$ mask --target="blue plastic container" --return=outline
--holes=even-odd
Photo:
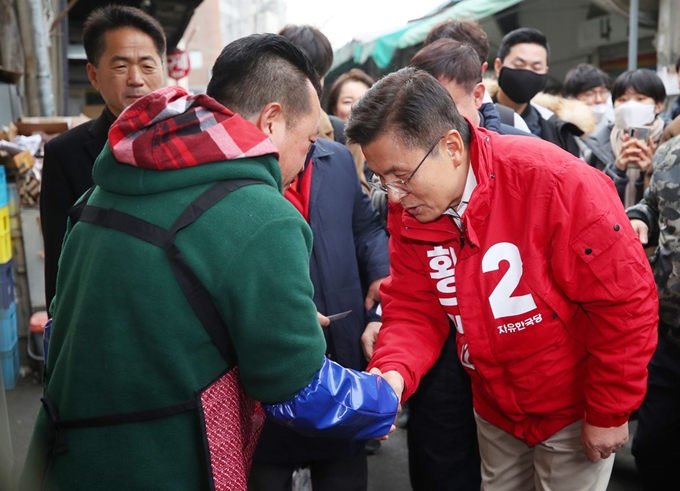
[[[6,171],[4,165],[0,165],[0,208],[8,205],[8,191],[6,177]]]
[[[12,269],[12,259],[6,263],[0,265],[0,310],[8,310],[15,302],[15,293]]]
[[[10,350],[16,343],[18,338],[17,333],[16,304],[12,304],[10,309],[0,310],[0,351],[4,352]]]
[[[9,350],[0,350],[0,361],[2,368],[3,381],[5,390],[10,390],[14,388],[20,376],[20,359],[19,357],[18,342]]]

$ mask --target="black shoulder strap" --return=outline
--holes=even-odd
[[[235,190],[247,185],[260,184],[263,182],[249,179],[240,179],[217,182],[188,205],[175,221],[172,227],[168,230],[134,216],[115,210],[86,205],[79,217],[81,221],[117,230],[154,245],[164,250],[177,281],[197,317],[224,359],[234,366],[236,362],[236,357],[227,326],[212,297],[201,281],[185,260],[182,252],[175,243],[177,233],[198,219],[202,214]]]
[[[508,107],[498,103],[495,104],[495,105],[499,113],[501,119],[501,123],[514,127],[515,127],[515,121],[514,117],[515,113],[512,109]]]
[[[86,205],[95,187],[88,191],[77,207],[72,208],[71,220],[75,223],[81,221],[117,230],[157,246],[165,251],[174,274],[192,309],[224,359],[234,366],[237,361],[227,326],[210,294],[198,277],[186,262],[181,251],[175,244],[176,234],[181,230],[197,220],[202,214],[235,190],[247,185],[260,184],[263,182],[249,179],[221,181],[212,186],[187,206],[175,221],[172,227],[168,230],[134,216],[115,210]],[[61,420],[56,404],[47,396],[40,400],[55,431],[55,451],[60,454],[68,450],[62,429],[88,428],[148,421],[173,415],[196,409],[199,405],[195,398],[168,406],[126,413],[68,420]]]
[[[73,225],[79,221],[81,215],[83,210],[87,204],[95,189],[96,185],[92,185],[83,195],[76,204],[71,207],[68,212],[68,216],[71,220]]]

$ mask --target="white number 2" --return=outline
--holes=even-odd
[[[498,270],[501,261],[506,260],[509,264],[509,268],[489,297],[489,302],[495,319],[523,314],[537,308],[536,304],[531,294],[512,296],[520,281],[523,271],[523,264],[518,247],[512,243],[502,242],[491,246],[482,259],[482,269],[484,273]]]

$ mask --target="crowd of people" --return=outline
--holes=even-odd
[[[94,11],[83,28],[88,77],[107,105],[99,118],[52,140],[45,150],[41,211],[46,257],[46,293],[51,317],[42,402],[21,481],[21,489],[143,489],[292,490],[294,471],[308,466],[313,490],[366,491],[368,479],[367,459],[394,428],[396,414],[406,406],[410,481],[413,490],[607,490],[616,452],[628,442],[628,420],[638,418],[632,449],[645,490],[674,482],[680,432],[680,168],[680,120],[676,106],[665,112],[666,91],[655,71],[627,70],[613,81],[597,67],[583,63],[568,71],[559,94],[545,94],[550,58],[549,40],[538,29],[522,28],[506,33],[490,66],[488,36],[475,21],[451,20],[434,27],[408,65],[376,81],[357,67],[323,88],[334,55],[328,39],[315,27],[288,25],[278,34],[254,34],[227,44],[215,63],[206,95],[164,84],[165,37],[159,23],[136,8],[111,6]]]

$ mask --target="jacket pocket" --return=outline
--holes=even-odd
[[[586,229],[575,239],[570,244],[571,248],[579,259],[588,266],[594,277],[589,282],[587,277],[581,275],[583,291],[590,291],[590,295],[593,299],[599,296],[603,298],[619,298],[636,285],[643,281],[644,267],[632,252],[641,245],[622,229],[629,224],[620,224],[615,216],[607,210],[600,219]],[[599,285],[591,283],[595,279],[599,280]]]

